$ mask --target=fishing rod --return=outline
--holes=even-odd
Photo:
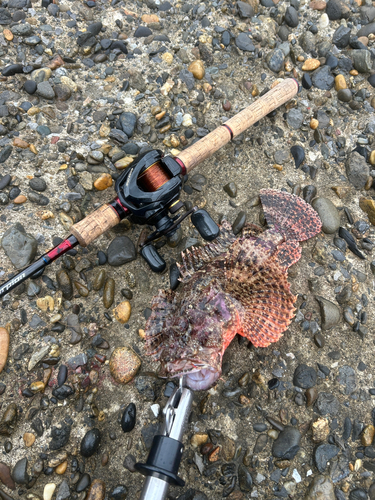
[[[131,166],[118,177],[115,186],[117,197],[90,214],[70,228],[71,233],[65,240],[6,282],[0,286],[0,298],[29,278],[36,278],[42,274],[45,267],[78,245],[85,247],[128,216],[135,224],[155,226],[155,230],[141,246],[140,253],[154,272],[163,272],[167,264],[158,253],[152,242],[164,235],[170,237],[175,233],[184,219],[191,215],[191,221],[204,240],[211,241],[219,235],[219,227],[205,210],[194,207],[181,215],[176,214],[184,205],[179,199],[183,177],[199,164],[252,125],[295,96],[298,91],[298,82],[291,78],[281,82],[250,105],[189,147],[180,152],[177,157],[164,156],[161,150],[152,150],[138,157]]]

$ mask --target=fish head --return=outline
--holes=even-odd
[[[235,334],[235,328],[238,317],[235,301],[222,290],[220,283],[212,279],[203,278],[194,281],[191,287],[183,287],[175,294],[160,292],[165,297],[163,305],[159,299],[146,325],[146,348],[149,354],[153,355],[161,364],[161,376],[171,378],[185,376],[185,384],[193,390],[206,390],[215,384],[221,375],[222,358],[225,350]]]

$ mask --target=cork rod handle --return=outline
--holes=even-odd
[[[291,78],[285,80],[277,85],[268,92],[232,118],[225,122],[225,126],[220,126],[191,146],[180,153],[177,158],[181,160],[186,168],[187,172],[191,171],[194,167],[209,157],[228,142],[265,116],[295,96],[298,91],[298,82]],[[230,130],[232,131],[234,137],[231,137]]]
[[[120,218],[112,206],[108,204],[105,204],[82,220],[74,225],[70,228],[72,235],[76,237],[80,245],[84,247],[88,245],[102,234],[116,225],[120,222]]]

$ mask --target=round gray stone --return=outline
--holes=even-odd
[[[340,217],[339,213],[337,209],[330,199],[321,197],[314,199],[312,203],[313,208],[316,210],[322,222],[322,230],[328,234],[332,234],[336,232],[340,226]]]
[[[55,95],[54,91],[52,87],[49,82],[45,81],[38,83],[37,88],[37,94],[42,97],[46,99],[50,100],[54,99]]]

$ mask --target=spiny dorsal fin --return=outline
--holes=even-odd
[[[231,227],[227,221],[224,221],[220,227],[220,234],[214,242],[209,243],[202,247],[192,247],[181,253],[182,263],[177,265],[180,271],[180,281],[184,282],[190,279],[194,273],[207,264],[211,262],[221,255],[226,253],[228,249],[236,239]]]

